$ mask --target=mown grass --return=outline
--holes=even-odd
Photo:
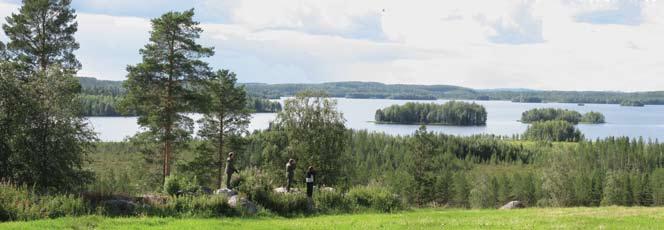
[[[601,208],[558,208],[511,210],[463,210],[441,209],[422,209],[391,214],[365,214],[321,216],[305,218],[280,218],[276,217],[262,218],[185,219],[169,218],[112,218],[93,216],[24,222],[13,222],[0,224],[0,229],[664,229],[664,208],[620,207],[605,207]]]

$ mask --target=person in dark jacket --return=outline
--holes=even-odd
[[[234,152],[230,152],[228,157],[226,161],[227,161],[225,171],[227,176],[226,179],[226,185],[228,189],[231,189],[232,188],[231,183],[231,178],[233,173],[237,173],[238,171],[234,166],[235,154]]]
[[[294,173],[296,166],[295,160],[290,158],[286,165],[287,175],[287,182],[286,191],[289,192],[290,192],[290,188],[291,188],[294,177]]]
[[[314,179],[316,173],[314,168],[313,166],[309,166],[307,170],[305,182],[306,182],[306,191],[307,197],[312,198],[313,195]]]

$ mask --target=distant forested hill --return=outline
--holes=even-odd
[[[480,90],[448,85],[420,85],[398,84],[386,84],[374,82],[333,82],[329,83],[305,84],[281,84],[243,83],[250,98],[249,105],[250,109],[256,112],[276,112],[282,108],[266,98],[276,98],[294,95],[299,92],[306,90],[322,91],[333,97],[352,98],[364,98],[414,100],[456,99],[479,100],[506,100],[521,103],[531,103],[550,102],[573,103],[621,104],[627,101],[637,104],[664,105],[664,91],[626,93],[622,92],[600,91],[544,91],[524,89],[504,89]],[[86,106],[86,114],[92,116],[117,115],[116,103],[125,92],[121,81],[100,80],[88,77],[80,77],[84,102]]]
[[[126,92],[122,85],[123,81],[97,80],[99,79],[88,77],[79,77],[79,81],[81,85],[81,95],[79,95],[79,99],[83,104],[83,112],[85,116],[119,116],[128,115],[132,116],[137,114],[129,112],[126,114],[121,114],[118,108],[118,104]],[[281,110],[281,104],[278,102],[271,101],[265,98],[250,96],[247,101],[247,108],[251,111],[257,113],[273,113]]]
[[[245,85],[248,92],[253,95],[259,95],[274,98],[285,96],[291,96],[301,91],[306,90],[324,91],[330,96],[334,97],[357,98],[399,99],[434,100],[438,98],[467,98],[479,94],[472,89],[455,86],[445,85],[415,85],[393,84],[387,84],[372,82],[333,82],[331,83],[309,84],[278,84],[246,83]]]

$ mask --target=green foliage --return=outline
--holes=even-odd
[[[138,120],[139,125],[148,129],[145,135],[150,136],[142,140],[150,142],[158,142],[163,145],[161,161],[163,170],[163,178],[170,174],[170,167],[172,163],[172,154],[178,152],[177,146],[187,141],[190,137],[193,128],[192,120],[180,113],[195,111],[201,101],[197,89],[200,83],[209,76],[211,71],[207,64],[200,59],[213,55],[213,49],[196,44],[202,30],[193,19],[194,14],[193,9],[182,12],[169,12],[158,18],[152,20],[152,28],[149,41],[140,51],[142,58],[142,62],[127,68],[128,73],[127,80],[124,84],[128,92],[124,102],[127,108],[135,110],[140,116]]]
[[[511,100],[512,102],[521,103],[541,103],[543,102],[542,98],[534,96],[528,96],[520,95],[520,96],[512,98]]]
[[[70,195],[39,195],[25,186],[16,186],[12,184],[4,182],[0,182],[0,221],[24,221],[47,218],[54,218],[68,216],[77,216],[89,214],[89,209],[86,203],[80,198]]]
[[[166,177],[164,184],[164,193],[173,196],[183,189],[183,182],[181,178],[177,176],[173,175],[169,175],[171,176]]]
[[[169,198],[165,203],[150,203],[144,206],[140,206],[137,211],[137,215],[141,215],[167,217],[187,217],[208,218],[230,216],[234,216],[238,215],[238,211],[228,205],[228,198],[220,195],[202,195],[192,196],[184,195],[186,196],[173,197]]]
[[[526,131],[522,136],[525,140],[546,141],[553,141],[576,142],[582,140],[583,136],[579,130],[571,123],[566,121],[560,120],[553,120],[551,121],[537,122],[530,124]]]
[[[277,139],[269,145],[277,145],[282,148],[270,149],[275,152],[269,156],[273,169],[282,169],[288,158],[293,158],[298,162],[296,171],[296,175],[304,175],[307,167],[312,165],[317,171],[317,184],[337,185],[341,183],[348,169],[345,163],[346,159],[344,154],[347,140],[347,134],[342,114],[336,110],[336,101],[328,98],[323,94],[311,92],[307,92],[285,101],[284,109],[278,114],[271,130],[276,135],[283,135],[286,139]]]
[[[6,167],[0,171],[0,178],[6,178],[20,184],[35,185],[43,191],[47,190],[60,191],[71,191],[79,189],[91,180],[91,173],[83,169],[87,154],[91,147],[91,142],[95,140],[95,133],[88,127],[84,118],[79,116],[79,109],[75,99],[75,94],[79,89],[76,81],[73,77],[62,72],[57,69],[49,69],[49,71],[27,76],[23,81],[19,81],[14,76],[9,74],[0,76],[3,88],[0,99],[0,134],[3,138],[0,144],[3,149],[0,160]]]
[[[317,210],[321,213],[331,214],[332,213],[348,213],[353,211],[353,202],[349,199],[347,195],[337,190],[332,191],[317,189],[313,195],[314,202]]]
[[[598,112],[591,111],[583,115],[580,122],[583,123],[594,124],[598,124],[605,123],[605,119],[604,115]]]
[[[449,101],[442,105],[432,103],[426,104],[409,102],[403,105],[393,105],[384,109],[380,109],[376,111],[375,118],[376,122],[411,124],[437,124],[450,125],[473,126],[486,125],[487,113],[485,109],[482,105],[457,101]]]
[[[576,124],[580,122],[582,118],[582,116],[579,112],[565,109],[543,108],[536,108],[523,112],[521,119],[521,122],[526,123],[530,123],[546,121],[559,120],[566,121],[571,123]]]
[[[74,9],[70,7],[71,0],[25,0],[17,12],[6,18],[7,23],[3,25],[3,29],[9,40],[7,44],[7,48],[10,52],[13,59],[24,71],[33,74],[39,71],[45,72],[49,68],[53,66],[59,66],[65,74],[75,74],[81,67],[81,65],[74,55],[74,51],[78,49],[79,45],[76,41],[74,35],[77,30],[76,14]]]
[[[646,105],[643,102],[635,100],[625,100],[621,102],[620,103],[621,106],[636,107],[642,107]]]
[[[202,125],[199,135],[210,145],[205,151],[199,151],[199,159],[204,159],[206,162],[191,162],[200,166],[204,166],[212,163],[215,167],[208,167],[207,170],[217,170],[217,178],[216,185],[220,188],[223,186],[222,179],[224,175],[224,165],[227,149],[236,150],[228,147],[229,139],[233,137],[236,138],[247,133],[247,128],[250,121],[250,115],[248,110],[246,110],[246,94],[243,87],[236,86],[236,78],[235,74],[227,70],[223,70],[215,73],[202,85],[202,94],[204,95],[201,110],[204,114],[203,118],[199,121]],[[208,162],[211,158],[212,162]]]
[[[53,192],[74,191],[82,188],[92,177],[89,171],[83,169],[87,153],[95,139],[95,135],[81,116],[76,94],[80,91],[80,86],[73,76],[80,67],[73,53],[78,47],[73,35],[76,31],[75,12],[69,7],[70,1],[24,1],[23,6],[8,18],[3,28],[9,39],[4,56],[0,62],[0,165],[0,177],[21,184],[35,185],[40,192],[53,191]]]
[[[576,111],[565,109],[543,108],[536,108],[523,112],[523,113],[520,121],[524,123],[530,123],[547,121],[560,120],[569,122],[575,124],[581,123],[596,124],[603,123],[605,122],[603,114],[596,112],[589,112],[583,115]]]
[[[264,98],[251,97],[247,97],[247,110],[248,108],[251,112],[258,113],[276,113],[282,110],[282,107],[280,103],[276,101],[272,101]]]
[[[347,198],[351,201],[353,206],[355,210],[367,210],[365,209],[373,210],[381,212],[393,212],[405,209],[404,208],[404,205],[401,199],[397,196],[385,188],[380,186],[371,185],[369,186],[357,186],[352,188],[348,191]]]
[[[481,175],[475,180],[474,185],[470,192],[468,199],[471,208],[477,208],[475,209],[484,208],[496,208],[498,196],[497,191],[497,184],[494,177],[491,177],[487,175]]]

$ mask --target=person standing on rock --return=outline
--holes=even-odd
[[[313,194],[314,181],[314,177],[316,173],[314,168],[313,166],[309,166],[306,173],[306,179],[305,177],[306,187],[306,193],[308,198],[312,198]]]
[[[234,152],[230,152],[228,157],[226,161],[227,161],[225,170],[226,174],[226,185],[227,189],[232,189],[231,182],[232,173],[233,174],[238,172],[238,171],[234,166],[235,154]]]
[[[296,168],[296,164],[294,159],[289,159],[289,160],[286,165],[287,175],[287,182],[286,191],[289,192],[290,192],[290,188],[291,188],[294,176],[295,168]]]

